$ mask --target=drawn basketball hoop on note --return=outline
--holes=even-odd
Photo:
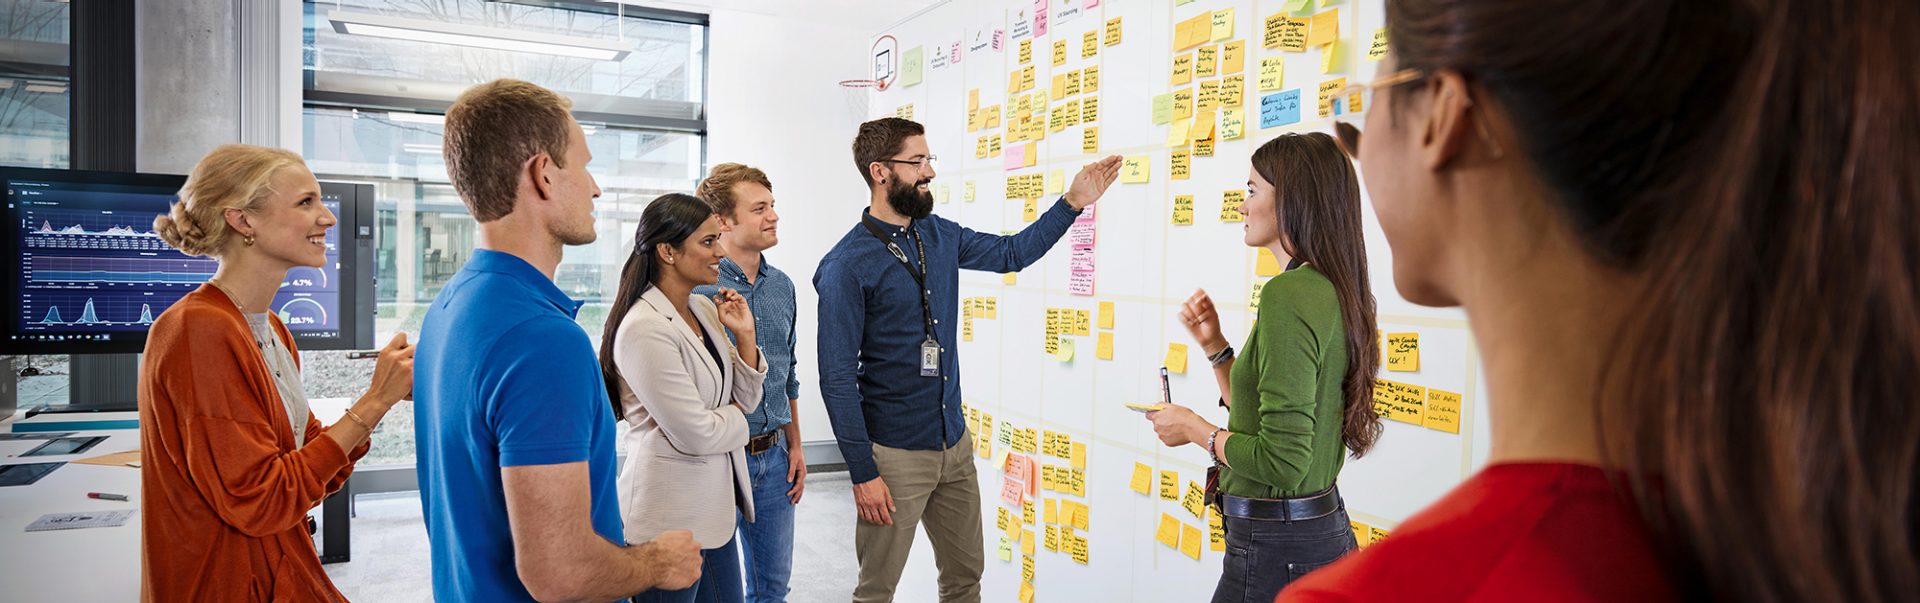
[[[897,78],[899,59],[898,42],[893,36],[884,35],[876,39],[870,54],[871,62],[870,77],[842,80],[838,82],[845,92],[850,116],[857,121],[865,121],[868,117],[869,91],[886,91]]]

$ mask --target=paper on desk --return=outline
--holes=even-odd
[[[44,515],[25,528],[30,532],[105,527],[117,527],[125,524],[134,514],[136,510],[116,510],[114,511],[100,511],[65,513],[55,513]]]
[[[70,462],[77,464],[82,464],[106,466],[122,466],[136,468],[141,467],[141,453],[138,449],[122,452],[100,455]]]

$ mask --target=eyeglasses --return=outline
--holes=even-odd
[[[1370,90],[1385,89],[1405,84],[1424,81],[1428,76],[1424,71],[1416,68],[1398,70],[1367,83],[1349,84],[1338,89],[1330,98],[1338,99],[1360,94]],[[1357,160],[1362,130],[1352,124],[1336,119],[1334,123],[1337,141],[1343,146],[1349,155]],[[1504,156],[1503,150],[1493,137],[1487,128],[1483,113],[1473,119],[1480,137],[1490,148],[1493,158],[1498,159]],[[1469,95],[1466,100],[1469,111],[1474,111],[1477,107]]]
[[[879,162],[912,165],[916,167],[933,168],[937,169],[937,156],[931,155],[927,155],[923,159],[915,160],[887,159],[878,160]]]

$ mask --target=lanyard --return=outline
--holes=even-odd
[[[874,236],[880,240],[915,281],[918,286],[923,314],[923,324],[928,342],[936,341],[930,306],[929,291],[926,282],[926,261],[923,242],[910,221],[906,230],[914,242],[921,267],[917,270],[901,248],[879,227],[872,223],[870,216],[862,216],[862,225]]]

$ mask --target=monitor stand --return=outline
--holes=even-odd
[[[69,357],[69,405],[63,408],[48,408],[49,412],[138,411],[137,394],[140,354],[113,354],[81,355],[77,354]]]

